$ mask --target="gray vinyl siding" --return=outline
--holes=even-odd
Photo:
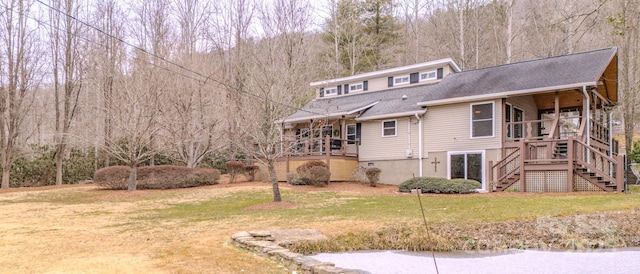
[[[428,152],[455,151],[461,151],[487,149],[497,149],[501,148],[502,112],[501,99],[496,100],[454,104],[428,107],[424,119],[424,147],[425,157],[429,157]],[[483,138],[471,138],[471,121],[470,114],[471,104],[479,103],[494,102],[494,136]]]
[[[419,134],[417,120],[415,117],[402,117],[398,118],[362,122],[362,144],[360,147],[360,161],[389,160],[410,159],[406,157],[407,149],[411,149],[413,153],[412,159],[418,158],[418,150],[419,146],[418,141]],[[396,120],[396,136],[386,137],[382,137],[382,121]],[[411,124],[409,131],[409,120]]]

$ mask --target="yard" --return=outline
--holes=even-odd
[[[0,190],[0,266],[0,272],[39,273],[140,273],[287,273],[278,264],[231,245],[229,237],[237,231],[288,228],[312,228],[320,230],[328,236],[339,236],[351,231],[372,231],[391,224],[418,223],[422,220],[419,205],[415,196],[397,193],[397,187],[383,185],[375,188],[353,183],[336,183],[324,188],[280,184],[284,202],[277,204],[268,203],[272,200],[270,184],[255,182],[229,183],[219,185],[187,189],[167,190],[141,190],[133,192],[103,190],[91,185],[81,185],[27,189]],[[631,218],[637,225],[640,208],[640,196],[637,188],[633,194],[531,194],[509,193],[461,195],[423,195],[422,200],[429,223],[435,227],[476,225],[491,222],[512,222],[578,214],[599,214],[622,220]],[[640,227],[630,233],[640,239]]]

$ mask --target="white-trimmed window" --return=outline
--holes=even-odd
[[[324,91],[324,95],[327,96],[337,95],[338,89],[337,91],[337,87],[332,87],[334,88],[325,88]]]
[[[420,81],[426,81],[436,79],[437,74],[435,70],[433,71],[432,71],[421,73],[420,77]]]
[[[407,84],[409,84],[410,80],[410,76],[408,75],[404,75],[406,76],[402,76],[394,77],[394,86],[402,85]]]
[[[353,84],[349,85],[349,92],[355,92],[362,91],[363,89],[363,83],[359,83],[357,84]]]
[[[357,137],[357,129],[356,124],[350,124],[346,125],[346,137],[348,141],[347,144],[355,144],[355,141]]]
[[[494,137],[494,102],[487,102],[485,103],[481,103],[471,104],[471,138],[479,138]]]
[[[397,132],[396,128],[397,122],[396,120],[385,120],[387,121],[382,121],[382,137],[389,137],[396,136],[396,132]]]

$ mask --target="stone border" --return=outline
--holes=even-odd
[[[262,231],[246,231],[235,233],[232,237],[233,241],[236,246],[256,252],[261,255],[277,261],[281,262],[294,273],[313,274],[361,274],[362,272],[342,269],[329,262],[322,262],[299,253],[291,252],[286,246],[297,240],[308,238],[316,239],[325,237],[319,231],[308,229],[290,229],[292,230]]]

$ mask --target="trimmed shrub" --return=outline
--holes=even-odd
[[[287,178],[286,176],[287,183],[294,184],[292,183],[297,177],[297,173],[293,172],[289,172],[291,173],[287,173]]]
[[[310,173],[311,168],[318,166],[323,167],[328,169],[329,168],[327,164],[323,161],[319,160],[314,160],[306,162],[305,163],[299,166],[296,170],[299,178],[310,178],[311,174]]]
[[[311,183],[311,181],[307,178],[295,178],[291,180],[290,184],[293,185],[310,185]]]
[[[330,179],[331,173],[328,168],[321,166],[314,166],[309,169],[309,176],[308,178],[312,184],[318,187],[328,185]]]
[[[225,163],[225,166],[229,175],[229,183],[234,183],[238,175],[244,173],[245,169],[245,167],[244,163],[237,161],[232,160]]]
[[[438,193],[451,194],[458,193],[460,194],[475,193],[477,189],[481,187],[481,185],[478,181],[460,179],[448,180],[443,178],[421,177],[407,180],[399,185],[399,192],[409,192],[413,189],[420,188],[422,193]]]
[[[370,186],[375,187],[376,185],[379,181],[379,176],[382,170],[376,167],[371,167],[366,169],[365,173],[370,185]]]
[[[369,181],[366,175],[366,167],[359,166],[359,167],[352,172],[351,177],[352,180],[360,183],[363,184],[369,183]]]
[[[130,168],[126,166],[109,166],[95,171],[93,180],[95,184],[106,188],[115,189],[127,189],[128,184],[128,180],[130,173]]]
[[[215,169],[190,168],[179,166],[172,166],[164,165],[162,166],[149,166],[137,168],[137,189],[164,189],[183,188],[217,184],[220,177],[220,172]],[[95,172],[94,177],[94,181],[97,185],[113,189],[127,189],[130,168],[125,166],[114,166],[101,169]]]
[[[259,170],[259,167],[254,165],[246,165],[244,169],[244,174],[245,178],[249,181],[254,181],[255,177],[255,173]]]

